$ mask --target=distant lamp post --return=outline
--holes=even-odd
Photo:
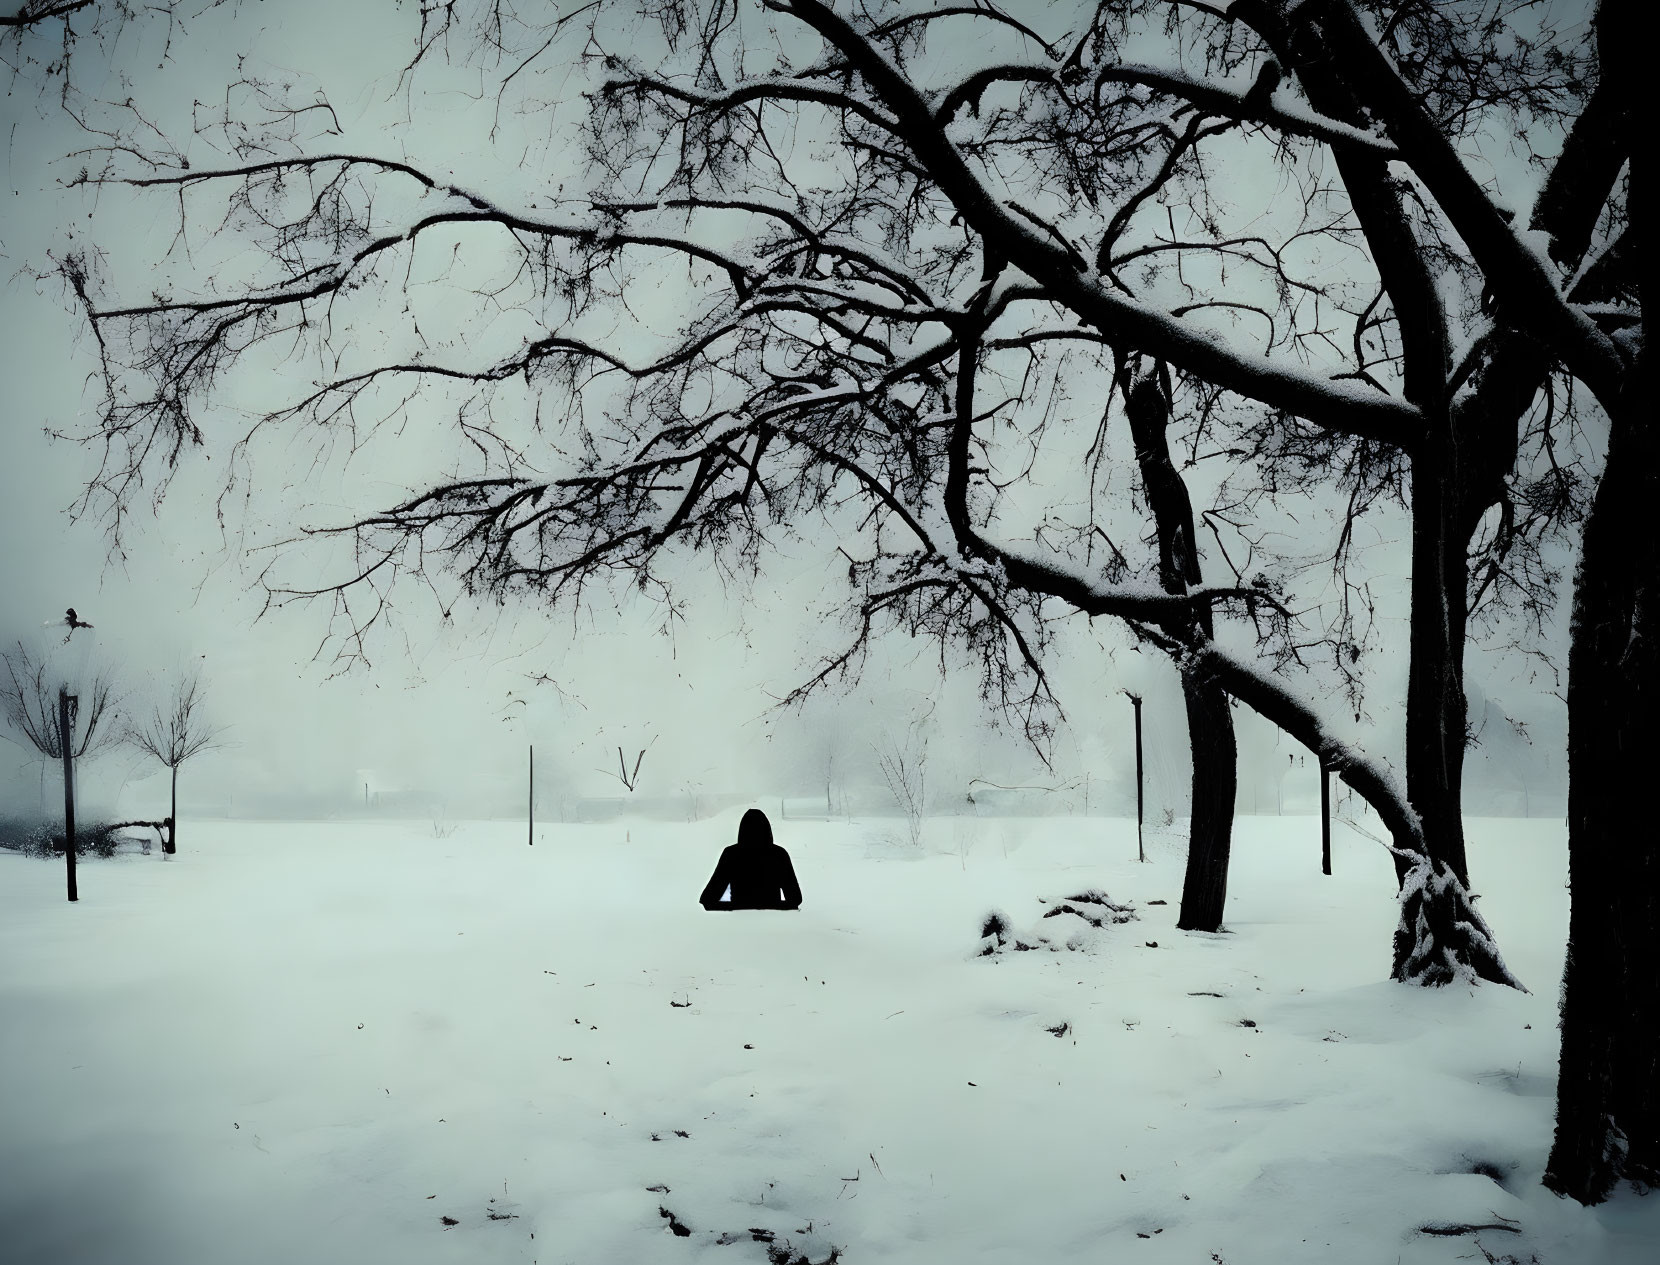
[[[1325,754],[1321,752],[1318,757],[1321,795],[1322,859],[1322,873],[1328,876],[1332,874],[1331,840],[1330,770]]]
[[[534,846],[535,820],[535,774],[533,732],[530,724],[528,703],[526,699],[516,696],[509,692],[508,701],[504,706],[503,722],[524,719],[528,745],[527,828],[527,846]],[[515,706],[523,708],[523,712],[514,712],[507,710]]]
[[[64,782],[67,900],[78,901],[75,805],[75,762],[111,745],[118,737],[111,725],[116,701],[112,682],[107,672],[89,666],[97,635],[72,607],[62,617],[45,621],[43,628],[68,627],[63,642],[49,651],[32,649],[23,638],[0,648],[0,724],[37,753],[47,767],[59,762]]]
[[[78,901],[74,804],[74,765],[73,742],[74,726],[79,701],[78,696],[69,693],[67,686],[60,686],[58,694],[59,718],[59,732],[61,741],[65,798],[65,842],[67,898],[70,902]]]
[[[61,751],[65,806],[65,847],[67,900],[78,903],[77,855],[75,817],[75,736],[80,708],[79,689],[71,693],[71,684],[80,681],[89,660],[94,635],[82,637],[64,657],[60,656],[64,672],[58,691],[58,729]],[[67,629],[63,644],[68,646],[78,629],[93,630],[93,624],[80,618],[75,608],[68,607],[62,622]]]
[[[1146,861],[1143,836],[1144,800],[1142,728],[1142,697],[1129,691],[1123,691],[1131,701],[1134,711],[1135,752],[1136,764],[1138,857],[1139,862]]]

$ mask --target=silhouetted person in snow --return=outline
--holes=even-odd
[[[764,813],[757,809],[749,809],[741,819],[737,842],[723,850],[712,877],[700,896],[700,903],[709,911],[745,909],[798,909],[802,902],[802,894],[787,851],[773,842],[770,824]],[[730,886],[730,899],[721,899]]]

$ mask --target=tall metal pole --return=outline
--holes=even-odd
[[[1325,759],[1321,756],[1319,764],[1321,791],[1322,839],[1322,873],[1329,876],[1332,872],[1331,865],[1330,797],[1329,774]]]
[[[529,748],[528,832],[528,846],[533,846],[534,842],[534,747],[532,743]]]
[[[1129,694],[1134,711],[1137,797],[1138,861],[1146,862],[1143,836],[1144,796],[1141,696]]]
[[[78,901],[74,804],[73,741],[73,725],[75,706],[78,700],[69,694],[66,687],[59,687],[59,735],[62,746],[62,754],[65,804],[67,899],[71,902]]]

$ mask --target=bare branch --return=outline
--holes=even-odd
[[[165,691],[165,701],[155,705],[145,719],[129,725],[124,736],[126,741],[170,769],[174,769],[203,752],[219,746],[225,727],[211,725],[204,720],[201,711],[204,699],[202,678],[198,673],[174,681]]]
[[[0,709],[15,741],[28,746],[46,760],[62,760],[66,743],[60,720],[59,693],[66,688],[76,701],[70,718],[72,730],[68,744],[75,759],[96,755],[121,740],[111,724],[116,718],[117,697],[111,675],[106,670],[97,669],[77,680],[67,679],[47,659],[35,657],[21,641],[13,649],[0,653],[5,673],[0,679]]]
[[[95,4],[98,0],[27,0],[20,10],[10,15],[0,14],[0,28],[21,28],[35,26],[50,20],[66,16]]]

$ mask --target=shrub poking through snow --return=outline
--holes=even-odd
[[[668,1229],[677,1237],[690,1237],[692,1230],[680,1220],[677,1215],[666,1208],[659,1206],[658,1213],[660,1218],[668,1220]]]
[[[1081,919],[1085,925],[1061,924],[1071,933],[1060,937],[1049,934],[1050,928],[1016,935],[1007,916],[996,910],[989,912],[983,920],[976,956],[993,956],[1010,951],[1022,952],[1043,949],[1054,952],[1088,950],[1095,941],[1090,932],[1138,919],[1133,906],[1112,902],[1106,894],[1096,889],[1064,897],[1043,913],[1043,920],[1069,914]]]
[[[64,845],[64,835],[61,823],[38,822],[9,819],[0,822],[0,848],[40,859],[61,857]],[[152,827],[156,823],[142,822],[106,823],[100,822],[85,822],[77,824],[76,849],[78,857],[95,856],[106,859],[114,856],[125,847],[130,850],[137,846],[138,838],[122,833],[137,827]]]
[[[772,1243],[767,1250],[768,1265],[836,1265],[841,1259],[840,1248],[833,1246],[829,1249],[829,1254],[821,1261],[813,1261],[803,1252],[797,1252],[787,1240],[782,1243]]]
[[[1010,946],[1011,926],[1007,915],[998,910],[992,910],[986,914],[982,921],[981,934],[976,956],[990,956],[1003,951]]]
[[[726,1231],[714,1239],[715,1245],[724,1246],[748,1240],[765,1244],[768,1265],[837,1265],[841,1260],[841,1248],[834,1245],[828,1246],[828,1255],[818,1260],[809,1256],[807,1250],[798,1247],[787,1237],[782,1237],[773,1231],[762,1227],[750,1227],[742,1232]],[[810,1234],[812,1223],[808,1222],[808,1228],[799,1233]]]
[[[1096,928],[1135,920],[1137,916],[1131,906],[1114,903],[1102,892],[1097,889],[1090,889],[1076,895],[1064,897],[1061,902],[1045,912],[1044,919],[1064,914],[1074,914]]]

